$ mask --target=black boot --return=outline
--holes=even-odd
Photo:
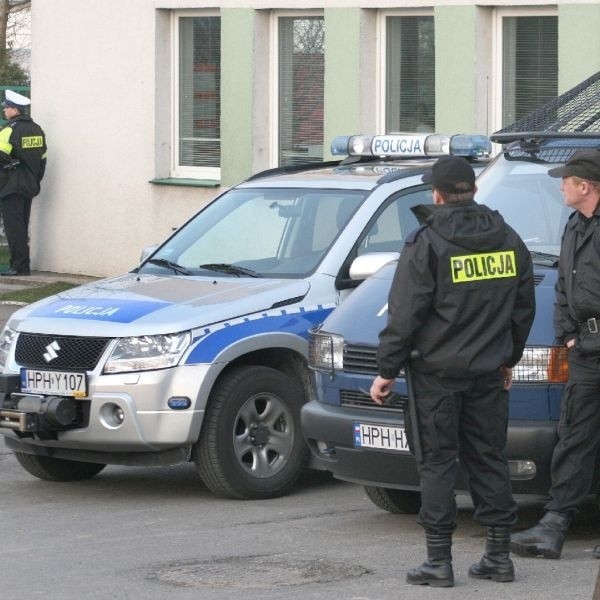
[[[451,552],[452,536],[450,533],[437,533],[426,530],[426,535],[427,553],[428,559],[419,567],[410,570],[407,574],[406,579],[407,583],[415,585],[429,585],[433,587],[452,587],[454,583]]]
[[[600,558],[600,545],[596,545],[598,546],[595,546],[592,552],[592,555],[597,558]]]
[[[509,582],[514,580],[514,566],[512,561],[509,557],[510,537],[510,527],[506,526],[492,526],[487,528],[487,537],[485,554],[479,562],[474,564],[469,568],[468,575],[473,578],[482,579],[490,579],[497,582]]]
[[[544,558],[555,559],[560,558],[562,548],[568,528],[570,524],[570,518],[562,513],[548,511],[536,526],[521,532],[512,535],[511,540],[510,549],[515,553],[521,556],[537,557],[542,555]]]

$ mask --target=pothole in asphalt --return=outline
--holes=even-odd
[[[318,583],[328,583],[362,576],[373,572],[363,566],[334,562],[324,559],[303,559],[288,555],[268,555],[264,556],[229,557],[196,562],[174,563],[159,569],[154,577],[160,582],[180,587],[250,588],[266,588],[303,585]]]

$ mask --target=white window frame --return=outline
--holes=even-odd
[[[180,88],[179,65],[179,29],[179,18],[194,17],[220,17],[220,12],[216,10],[174,10],[171,14],[171,67],[172,79],[171,102],[172,109],[171,114],[171,149],[171,177],[178,178],[221,180],[221,167],[192,167],[179,165],[179,92]]]
[[[403,17],[434,16],[434,11],[432,7],[431,9],[412,9],[379,11],[377,22],[377,37],[379,44],[377,55],[378,66],[376,70],[376,98],[375,98],[377,133],[381,134],[390,132],[385,131],[387,118],[386,109],[387,83],[387,17]]]
[[[270,104],[269,109],[271,117],[270,134],[270,144],[269,163],[272,168],[278,166],[279,150],[279,28],[278,26],[280,17],[298,17],[302,18],[315,17],[320,17],[324,18],[324,10],[318,10],[299,11],[289,10],[276,10],[271,13],[270,34],[271,45],[270,54],[270,79],[271,83]],[[324,144],[324,154],[326,154],[325,149],[325,141]],[[325,40],[327,35],[325,30]]]
[[[503,18],[508,17],[536,17],[551,16],[558,17],[558,9],[555,7],[546,7],[508,8],[495,8],[492,23],[492,46],[493,50],[492,71],[492,87],[493,89],[491,107],[491,132],[496,131],[502,128],[503,100]]]

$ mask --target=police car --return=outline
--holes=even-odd
[[[547,175],[548,169],[564,163],[578,148],[600,148],[600,132],[520,132],[516,130],[492,136],[492,140],[504,144],[502,151],[478,178],[476,200],[500,212],[508,223],[520,234],[531,253],[535,271],[536,316],[522,359],[513,369],[507,451],[514,494],[545,498],[551,485],[550,471],[551,455],[557,440],[556,430],[561,411],[561,396],[568,374],[566,348],[555,344],[553,322],[554,288],[562,233],[571,211],[565,204],[560,189],[560,181]],[[378,337],[387,320],[387,299],[396,264],[391,261],[360,286],[344,305],[338,308],[310,335],[309,362],[314,374],[316,399],[304,406],[302,412],[303,430],[310,448],[313,467],[331,471],[336,478],[363,484],[370,499],[379,507],[390,512],[416,513],[420,506],[419,479],[414,458],[410,453],[407,441],[407,388],[403,373],[397,380],[390,402],[380,407],[370,400],[369,390],[377,371],[376,356]],[[508,264],[469,264],[465,261],[457,266],[457,277],[485,277],[485,269],[509,268]],[[417,226],[416,219],[401,209],[403,231]],[[465,476],[462,472],[456,491],[467,491]],[[596,490],[600,489],[600,469],[597,469]],[[596,106],[596,119],[588,122],[597,123],[600,109]]]
[[[15,312],[0,337],[1,395],[0,431],[22,467],[35,476],[47,480],[75,480],[93,477],[107,465],[168,465],[193,460],[202,479],[216,495],[235,498],[265,498],[283,494],[291,489],[306,464],[308,453],[300,428],[300,409],[309,397],[308,331],[326,318],[333,308],[343,303],[363,279],[385,263],[414,224],[408,220],[410,206],[428,201],[431,189],[421,183],[421,174],[440,155],[452,153],[470,157],[476,169],[485,165],[492,143],[481,136],[412,135],[336,137],[332,154],[346,158],[318,165],[277,169],[257,175],[221,195],[176,232],[129,273],[69,290]]]

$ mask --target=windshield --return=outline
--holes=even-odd
[[[556,163],[541,163],[522,160],[508,160],[502,155],[482,173],[477,180],[478,191],[476,197],[477,201],[499,211],[507,223],[517,231],[531,252],[559,256],[561,237],[567,220],[572,211],[565,203],[560,189],[561,179],[551,177],[547,174],[548,168],[557,167]]]
[[[236,277],[262,277],[301,278],[314,271],[338,235],[367,195],[366,191],[307,189],[233,189],[210,204],[182,228],[140,268],[140,272],[165,274],[165,271],[181,275],[214,275]]]

